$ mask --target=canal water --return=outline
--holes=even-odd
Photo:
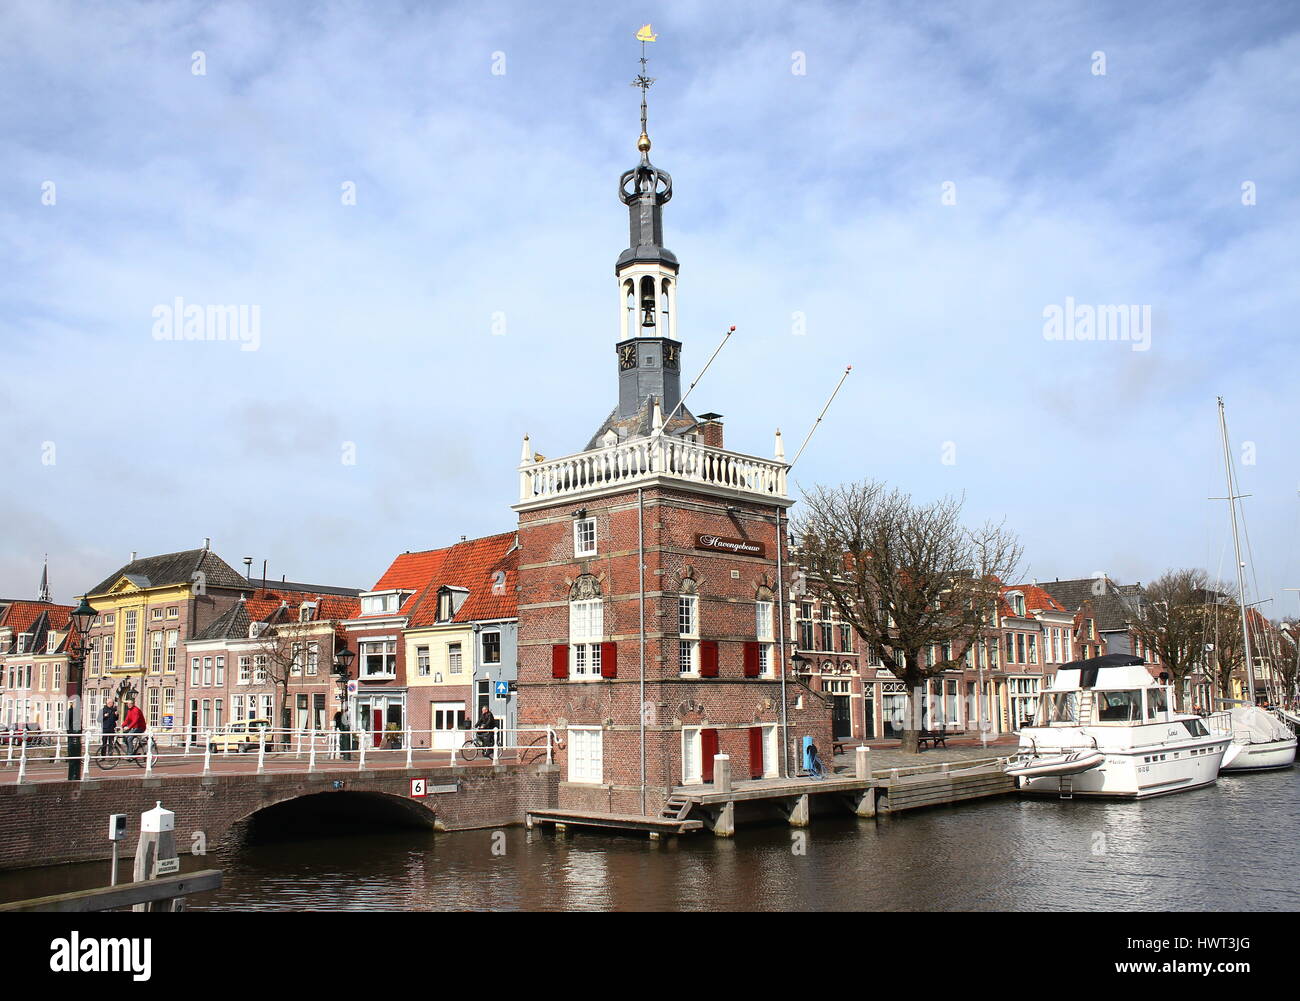
[[[783,825],[740,828],[732,841],[701,834],[654,844],[643,838],[577,834],[566,840],[520,828],[440,834],[407,830],[267,842],[259,834],[203,858],[182,858],[183,869],[221,868],[225,887],[189,902],[194,910],[815,910],[1300,910],[1300,847],[1294,834],[1300,824],[1300,769],[1275,773],[1221,778],[1215,788],[1142,802],[1030,800],[1007,797],[871,820],[819,817],[802,833]],[[18,899],[107,883],[107,862],[0,874],[0,900]]]

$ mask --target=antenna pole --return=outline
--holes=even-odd
[[[792,468],[799,459],[841,388],[851,371],[853,366],[848,365],[832,393],[813,424],[796,454],[790,463],[787,471]]]
[[[662,434],[664,429],[683,406],[696,386],[703,378],[708,369],[734,332],[736,328],[733,324],[724,335],[723,339],[718,345],[695,380],[691,382],[686,394],[684,394],[675,408],[664,420],[663,428],[658,433]]]
[[[1224,403],[1221,395],[1217,400],[1227,483],[1231,525],[1236,563],[1236,569],[1243,636],[1243,646],[1246,663],[1246,672],[1250,704],[1254,706],[1256,699],[1253,666],[1253,655],[1247,618],[1247,607],[1245,599],[1245,582],[1238,535],[1235,486],[1227,433]]]

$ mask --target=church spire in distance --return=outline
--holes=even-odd
[[[48,581],[48,555],[46,555],[38,588],[38,601],[44,603],[51,603],[50,591]]]

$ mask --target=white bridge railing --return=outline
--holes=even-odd
[[[632,485],[659,476],[666,476],[694,483],[727,488],[768,498],[786,498],[788,464],[723,450],[662,435],[629,441],[561,458],[521,463],[520,468],[520,503],[558,498],[608,486]]]
[[[136,774],[133,765],[146,775],[193,774],[201,761],[201,774],[208,774],[226,764],[238,766],[236,770],[264,772],[270,762],[274,771],[316,771],[318,760],[334,770],[349,762],[357,768],[459,765],[479,760],[499,764],[552,764],[559,743],[553,728],[422,730],[411,729],[368,731],[259,728],[235,730],[228,726],[193,732],[174,744],[177,735],[147,731],[136,734],[87,731],[78,754],[69,754],[69,734],[61,730],[16,734],[7,740],[0,756],[0,766],[17,769],[16,782],[59,777],[51,769],[66,769],[69,756],[81,758],[83,782],[103,772],[121,768],[123,774]]]

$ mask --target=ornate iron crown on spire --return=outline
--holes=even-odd
[[[621,201],[630,207],[630,246],[618,257],[617,268],[633,261],[661,261],[677,266],[677,258],[662,245],[662,224],[661,207],[672,198],[672,179],[668,173],[653,166],[649,159],[651,141],[648,135],[647,113],[647,91],[656,81],[647,74],[646,44],[657,38],[647,23],[635,35],[641,43],[641,71],[630,84],[641,89],[641,132],[636,145],[642,157],[639,165],[621,174],[619,193]]]

